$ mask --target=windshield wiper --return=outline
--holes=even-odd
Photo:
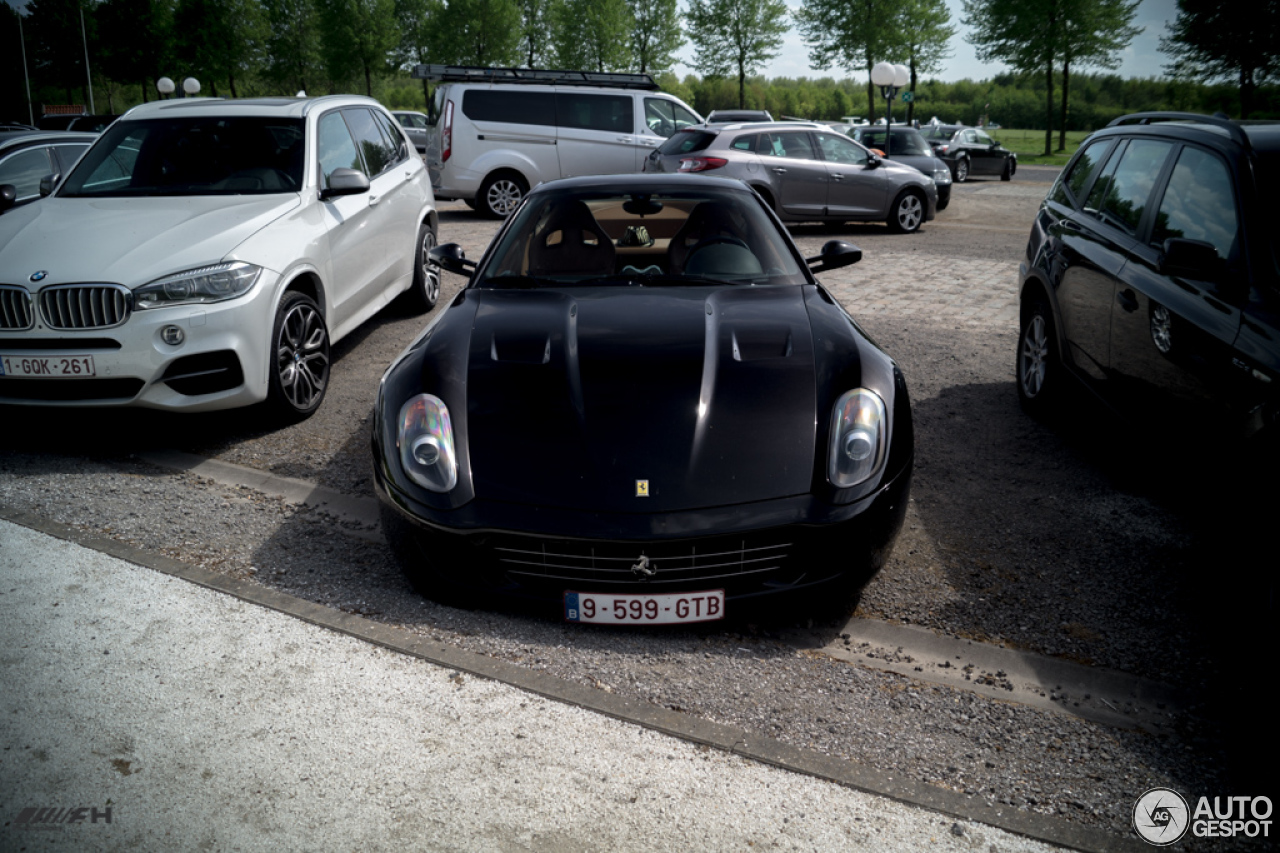
[[[479,285],[496,289],[506,288],[515,289],[551,288],[563,286],[567,283],[548,277],[508,274],[485,278]]]
[[[710,285],[734,285],[752,282],[737,281],[684,274],[659,274],[619,273],[605,276],[601,276],[574,282],[577,285],[585,285],[612,282],[620,282],[629,285],[649,286]]]

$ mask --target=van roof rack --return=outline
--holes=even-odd
[[[659,87],[648,73],[616,73],[528,69],[429,64],[414,65],[411,77],[438,82],[511,83],[520,84],[567,85],[636,89],[656,91]]]
[[[1247,134],[1233,121],[1222,115],[1211,116],[1188,112],[1156,111],[1130,114],[1119,117],[1108,123],[1107,127],[1111,127],[1132,124],[1148,125],[1169,122],[1200,124],[1226,131],[1227,136],[1247,150],[1251,147]]]

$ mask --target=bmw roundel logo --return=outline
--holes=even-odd
[[[41,270],[37,271],[30,275],[29,280],[32,282],[39,282],[46,278],[48,274],[47,271]]]

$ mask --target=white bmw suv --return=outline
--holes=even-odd
[[[157,102],[132,109],[110,127],[44,200],[0,214],[0,404],[130,405],[195,412],[264,402],[287,420],[308,417],[321,404],[329,381],[330,347],[397,296],[419,311],[431,310],[439,296],[439,270],[427,258],[439,228],[429,176],[397,122],[375,100],[350,95],[305,99],[188,99]]]

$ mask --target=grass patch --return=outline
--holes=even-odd
[[[1018,155],[1018,164],[1064,165],[1076,151],[1079,145],[1090,133],[1085,131],[1068,131],[1066,135],[1066,151],[1056,154],[1059,134],[1056,130],[1053,135],[1053,148],[1055,152],[1048,156],[1044,156],[1044,130],[1006,129],[1002,128],[989,132],[994,139]]]

